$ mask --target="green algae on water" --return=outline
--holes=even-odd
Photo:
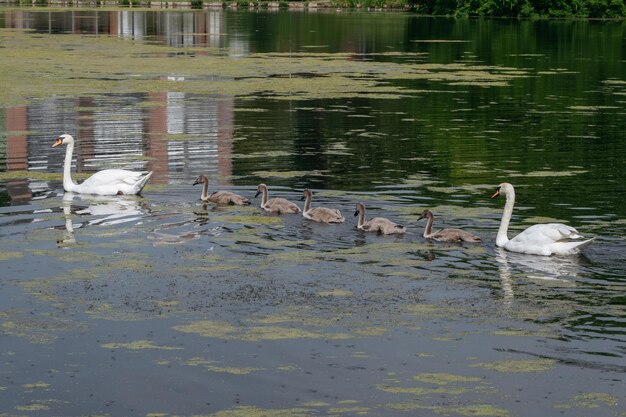
[[[350,416],[357,415],[365,415],[371,413],[371,408],[367,407],[357,406],[355,407],[332,407],[328,409],[328,413],[332,415],[339,414],[346,414]]]
[[[143,350],[151,349],[162,350],[181,350],[181,347],[165,346],[156,345],[152,341],[146,340],[138,340],[130,342],[106,343],[100,346],[106,349],[124,349],[136,351]]]
[[[436,385],[447,385],[455,383],[459,383],[476,382],[481,381],[481,378],[473,377],[469,377],[444,373],[423,373],[423,374],[414,375],[413,379],[417,381],[428,383]]]
[[[200,336],[227,339],[233,338],[237,334],[239,329],[225,322],[206,320],[196,321],[186,325],[182,325],[174,326],[173,329],[184,333],[196,334]]]
[[[208,371],[220,373],[226,373],[236,375],[246,375],[258,371],[262,370],[261,368],[251,367],[240,367],[224,366],[220,366],[217,362],[202,358],[198,357],[195,357],[185,361],[185,364],[191,366],[200,366],[206,368]]]
[[[488,417],[506,417],[510,416],[510,412],[505,409],[499,408],[489,404],[476,404],[474,405],[470,405],[458,407],[448,407],[450,408],[442,407],[441,411],[434,410],[439,414],[443,414],[447,415],[451,413],[458,414],[465,416]]]
[[[329,339],[333,340],[348,339],[353,337],[347,334],[329,332],[329,333],[309,331],[298,327],[270,326],[235,327],[225,322],[203,320],[184,325],[173,326],[173,329],[184,333],[196,334],[200,336],[222,339],[228,339],[248,341],[274,340],[293,339]]]
[[[556,405],[556,408],[580,408],[593,409],[603,407],[613,407],[619,404],[619,399],[611,394],[599,392],[589,392],[591,393],[578,394],[572,398],[571,403],[565,404],[560,404]]]
[[[442,387],[434,388],[412,387],[404,387],[392,386],[383,384],[379,384],[375,387],[382,391],[395,394],[408,394],[421,396],[430,395],[459,395],[464,393],[469,390],[465,388],[446,388]]]
[[[424,410],[432,411],[433,413],[446,416],[451,415],[473,416],[480,417],[508,417],[511,415],[509,411],[505,409],[499,408],[489,404],[476,404],[457,407],[441,405],[435,406],[426,405],[415,403],[405,403],[395,403],[385,404],[386,408],[403,411]]]
[[[324,176],[325,171],[317,170],[310,171],[258,171],[252,172],[252,175],[262,178],[276,178],[285,179],[301,177],[320,176]]]
[[[475,367],[505,373],[530,373],[547,371],[553,369],[556,365],[556,361],[551,359],[531,359],[527,360],[508,360],[471,364],[470,367]]]
[[[0,252],[0,261],[4,261],[22,258],[25,256],[22,252],[8,251],[4,251],[6,252]]]
[[[43,389],[51,387],[51,385],[42,381],[37,381],[37,382],[25,384],[21,385],[26,389],[32,390],[34,389],[45,388]]]
[[[60,43],[58,36],[46,36],[20,31],[0,30],[5,70],[0,75],[0,85],[6,86],[0,93],[0,106],[4,107],[24,102],[25,98],[45,98],[54,95],[62,97],[92,97],[113,93],[146,93],[170,91],[189,93],[252,97],[266,95],[270,91],[276,99],[301,100],[332,98],[379,98],[397,100],[409,94],[421,92],[389,82],[389,80],[425,80],[447,84],[466,84],[494,87],[506,86],[510,81],[531,75],[526,71],[514,68],[463,63],[440,64],[416,62],[394,62],[382,60],[354,60],[349,53],[265,53],[248,54],[234,59],[222,51],[202,48],[208,54],[196,54],[197,48],[176,48],[160,45],[134,42],[110,36],[90,36],[66,34]],[[82,76],[76,78],[75,67],[80,67]],[[216,78],[219,82],[205,82]],[[180,54],[188,49],[188,54]]]
[[[253,406],[241,406],[226,410],[219,411],[206,417],[314,417],[318,415],[315,411],[304,408],[280,409],[264,409]]]
[[[332,289],[334,290],[321,291],[316,294],[323,297],[342,297],[354,295],[352,291],[337,289]]]

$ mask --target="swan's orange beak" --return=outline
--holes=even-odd
[[[62,140],[61,138],[57,138],[53,145],[52,146],[52,147],[56,147],[62,144]]]
[[[500,190],[498,189],[491,197],[492,199],[498,197],[500,194]]]

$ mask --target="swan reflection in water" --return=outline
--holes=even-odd
[[[133,196],[109,196],[83,195],[66,192],[62,198],[62,209],[65,219],[65,231],[63,237],[56,242],[59,247],[71,246],[77,243],[74,234],[74,229],[96,225],[105,226],[109,226],[138,221],[142,218],[147,210],[146,204],[142,204],[141,199]],[[73,215],[89,217],[86,221],[78,223],[74,223]],[[79,206],[72,212],[72,205]]]
[[[503,295],[505,305],[510,305],[513,301],[514,297],[513,282],[513,277],[518,276],[533,280],[549,282],[565,287],[569,287],[576,286],[576,280],[581,271],[581,262],[585,259],[582,255],[563,257],[547,257],[510,252],[502,248],[496,248],[495,252]]]

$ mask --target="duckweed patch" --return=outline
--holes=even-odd
[[[210,415],[210,417],[314,417],[318,414],[311,410],[304,408],[280,409],[264,409],[252,406],[242,406],[227,410],[223,410]]]
[[[602,407],[604,406],[613,407],[619,404],[619,399],[616,397],[610,394],[599,392],[592,392],[574,396],[572,400],[576,407],[581,408],[593,409]],[[569,408],[567,407],[561,407],[564,408]]]
[[[234,154],[230,156],[234,159],[265,159],[269,160],[280,157],[289,157],[293,156],[293,152],[281,151],[267,151],[265,152],[255,152],[244,154]]]
[[[454,413],[466,416],[498,417],[506,417],[510,416],[510,412],[505,409],[499,408],[489,404],[475,404],[477,405],[472,405],[457,407],[444,408],[439,411],[437,409],[433,410],[440,414],[445,414]]]
[[[348,339],[352,337],[351,335],[339,333],[333,333],[315,332],[300,328],[276,326],[235,327],[227,323],[207,320],[203,320],[184,325],[175,326],[174,329],[181,332],[195,334],[201,336],[222,339],[231,339],[247,341],[275,340],[290,339],[320,339],[324,338],[333,340]]]
[[[179,347],[167,346],[163,346],[154,344],[154,342],[146,340],[138,340],[136,341],[128,342],[108,343],[102,344],[101,347],[108,349],[124,349],[134,351],[145,350],[149,349],[164,350],[179,350],[183,349]]]
[[[45,411],[50,409],[50,407],[44,404],[40,403],[33,403],[31,404],[25,405],[21,405],[14,407],[19,411],[34,411],[32,412],[39,411]]]
[[[300,306],[290,306],[280,315],[269,315],[258,318],[251,319],[250,322],[258,324],[296,323],[302,326],[323,327],[330,327],[336,324],[337,321],[342,318],[334,315],[327,317],[322,316],[319,311],[317,311],[310,307]]]
[[[244,215],[222,215],[216,218],[220,221],[226,223],[238,224],[249,225],[266,225],[279,224],[283,222],[281,218],[277,216],[269,216],[261,214],[257,215],[252,215],[248,216]]]
[[[382,391],[395,394],[408,394],[420,396],[433,395],[459,395],[467,392],[469,390],[465,388],[446,388],[442,387],[436,388],[410,387],[404,387],[392,386],[383,384],[379,384],[375,387]]]
[[[103,302],[88,306],[85,312],[87,314],[94,319],[112,321],[136,321],[143,320],[145,317],[139,312],[134,312],[122,309],[106,302]]]
[[[513,177],[568,177],[583,174],[589,172],[585,170],[556,171],[543,170],[541,171],[533,171],[525,173],[511,173],[510,176]]]
[[[556,365],[556,361],[551,359],[530,359],[528,360],[508,360],[471,364],[470,367],[476,367],[497,372],[510,373],[525,373],[544,372],[553,369]]]
[[[184,333],[196,334],[200,336],[224,339],[228,339],[233,338],[239,331],[239,329],[225,322],[205,320],[201,321],[198,321],[185,325],[174,326],[173,329]]]
[[[5,321],[0,324],[0,334],[20,337],[25,339],[34,344],[50,344],[56,341],[60,334],[73,330],[81,329],[83,327],[80,324],[45,316],[38,317],[25,319],[26,318],[15,317],[10,320]]]
[[[372,409],[368,407],[332,407],[328,409],[328,413],[333,414],[338,414],[359,415],[363,415],[368,414]]]
[[[461,312],[459,307],[457,307],[439,304],[411,304],[404,306],[404,310],[409,314],[422,318],[429,319],[439,317],[452,317],[457,315]]]
[[[325,297],[342,297],[354,295],[352,291],[337,289],[332,289],[334,290],[322,291],[318,292],[317,295]]]
[[[511,415],[508,410],[496,407],[489,404],[476,404],[458,407],[446,406],[434,406],[415,403],[394,403],[386,404],[386,407],[391,409],[403,411],[422,410],[428,410],[440,415],[454,415],[454,414],[466,416],[489,417],[508,417]]]
[[[23,252],[9,251],[5,251],[7,252],[0,252],[0,261],[4,261],[16,259],[21,258],[24,256]]]
[[[279,247],[302,246],[304,245],[309,246],[314,244],[317,242],[314,240],[278,240],[260,237],[255,235],[250,234],[239,238],[238,243],[254,244],[255,245],[269,247]]]
[[[457,63],[445,64],[353,60],[351,55],[346,53],[290,54],[252,54],[233,58],[216,50],[208,54],[180,55],[183,50],[159,45],[134,42],[107,36],[86,36],[65,34],[61,43],[56,37],[3,29],[0,33],[7,68],[0,76],[0,83],[6,87],[0,94],[0,107],[23,102],[24,98],[42,98],[54,95],[94,97],[100,94],[123,92],[160,92],[167,91],[234,96],[252,96],[272,92],[276,98],[301,99],[361,97],[395,99],[414,92],[407,88],[391,84],[387,80],[425,80],[453,84],[475,84],[487,86],[507,85],[509,81],[529,75],[525,72],[512,68]],[[192,137],[174,136],[171,140],[196,140]],[[79,66],[83,77],[76,78],[75,68]],[[208,83],[204,81],[208,76],[219,81]],[[258,82],[259,77],[265,78],[263,83]],[[191,54],[198,50],[190,47]],[[298,75],[312,73],[316,76]]]
[[[268,340],[295,339],[322,339],[324,338],[334,340],[349,339],[353,336],[347,334],[337,333],[325,333],[308,331],[304,329],[287,327],[271,326],[259,326],[249,328],[247,333],[242,338],[249,341]]]
[[[17,170],[15,171],[8,171],[0,172],[0,180],[16,180],[29,179],[41,181],[62,181],[62,173],[54,173],[39,171],[33,171]]]
[[[39,382],[30,383],[21,385],[26,389],[30,389],[31,390],[36,389],[43,388],[43,389],[51,387],[51,385],[42,381],[37,381]]]
[[[481,378],[473,377],[469,377],[458,375],[442,373],[425,373],[419,374],[412,378],[417,381],[438,385],[447,385],[455,383],[459,383],[476,382],[481,381]]]
[[[325,171],[315,170],[310,171],[258,171],[252,172],[252,175],[256,176],[260,178],[272,178],[287,179],[301,177],[319,176],[323,176]]]
[[[249,367],[230,367],[220,366],[217,362],[209,360],[199,357],[195,357],[184,362],[189,366],[198,366],[206,368],[208,371],[220,373],[226,373],[236,375],[246,375],[258,371],[262,370],[261,368]]]

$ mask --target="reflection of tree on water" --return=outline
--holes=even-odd
[[[84,196],[77,194],[65,192],[63,196],[62,201],[62,208],[65,219],[65,232],[63,238],[57,241],[58,246],[61,247],[76,244],[74,233],[74,228],[81,228],[94,225],[108,226],[137,221],[142,218],[148,207],[141,203],[141,199],[133,196]],[[83,223],[74,224],[73,219],[73,215],[84,216],[97,216],[94,218],[90,219]],[[72,214],[72,205],[75,201],[81,203],[86,204],[86,207],[75,209]]]

